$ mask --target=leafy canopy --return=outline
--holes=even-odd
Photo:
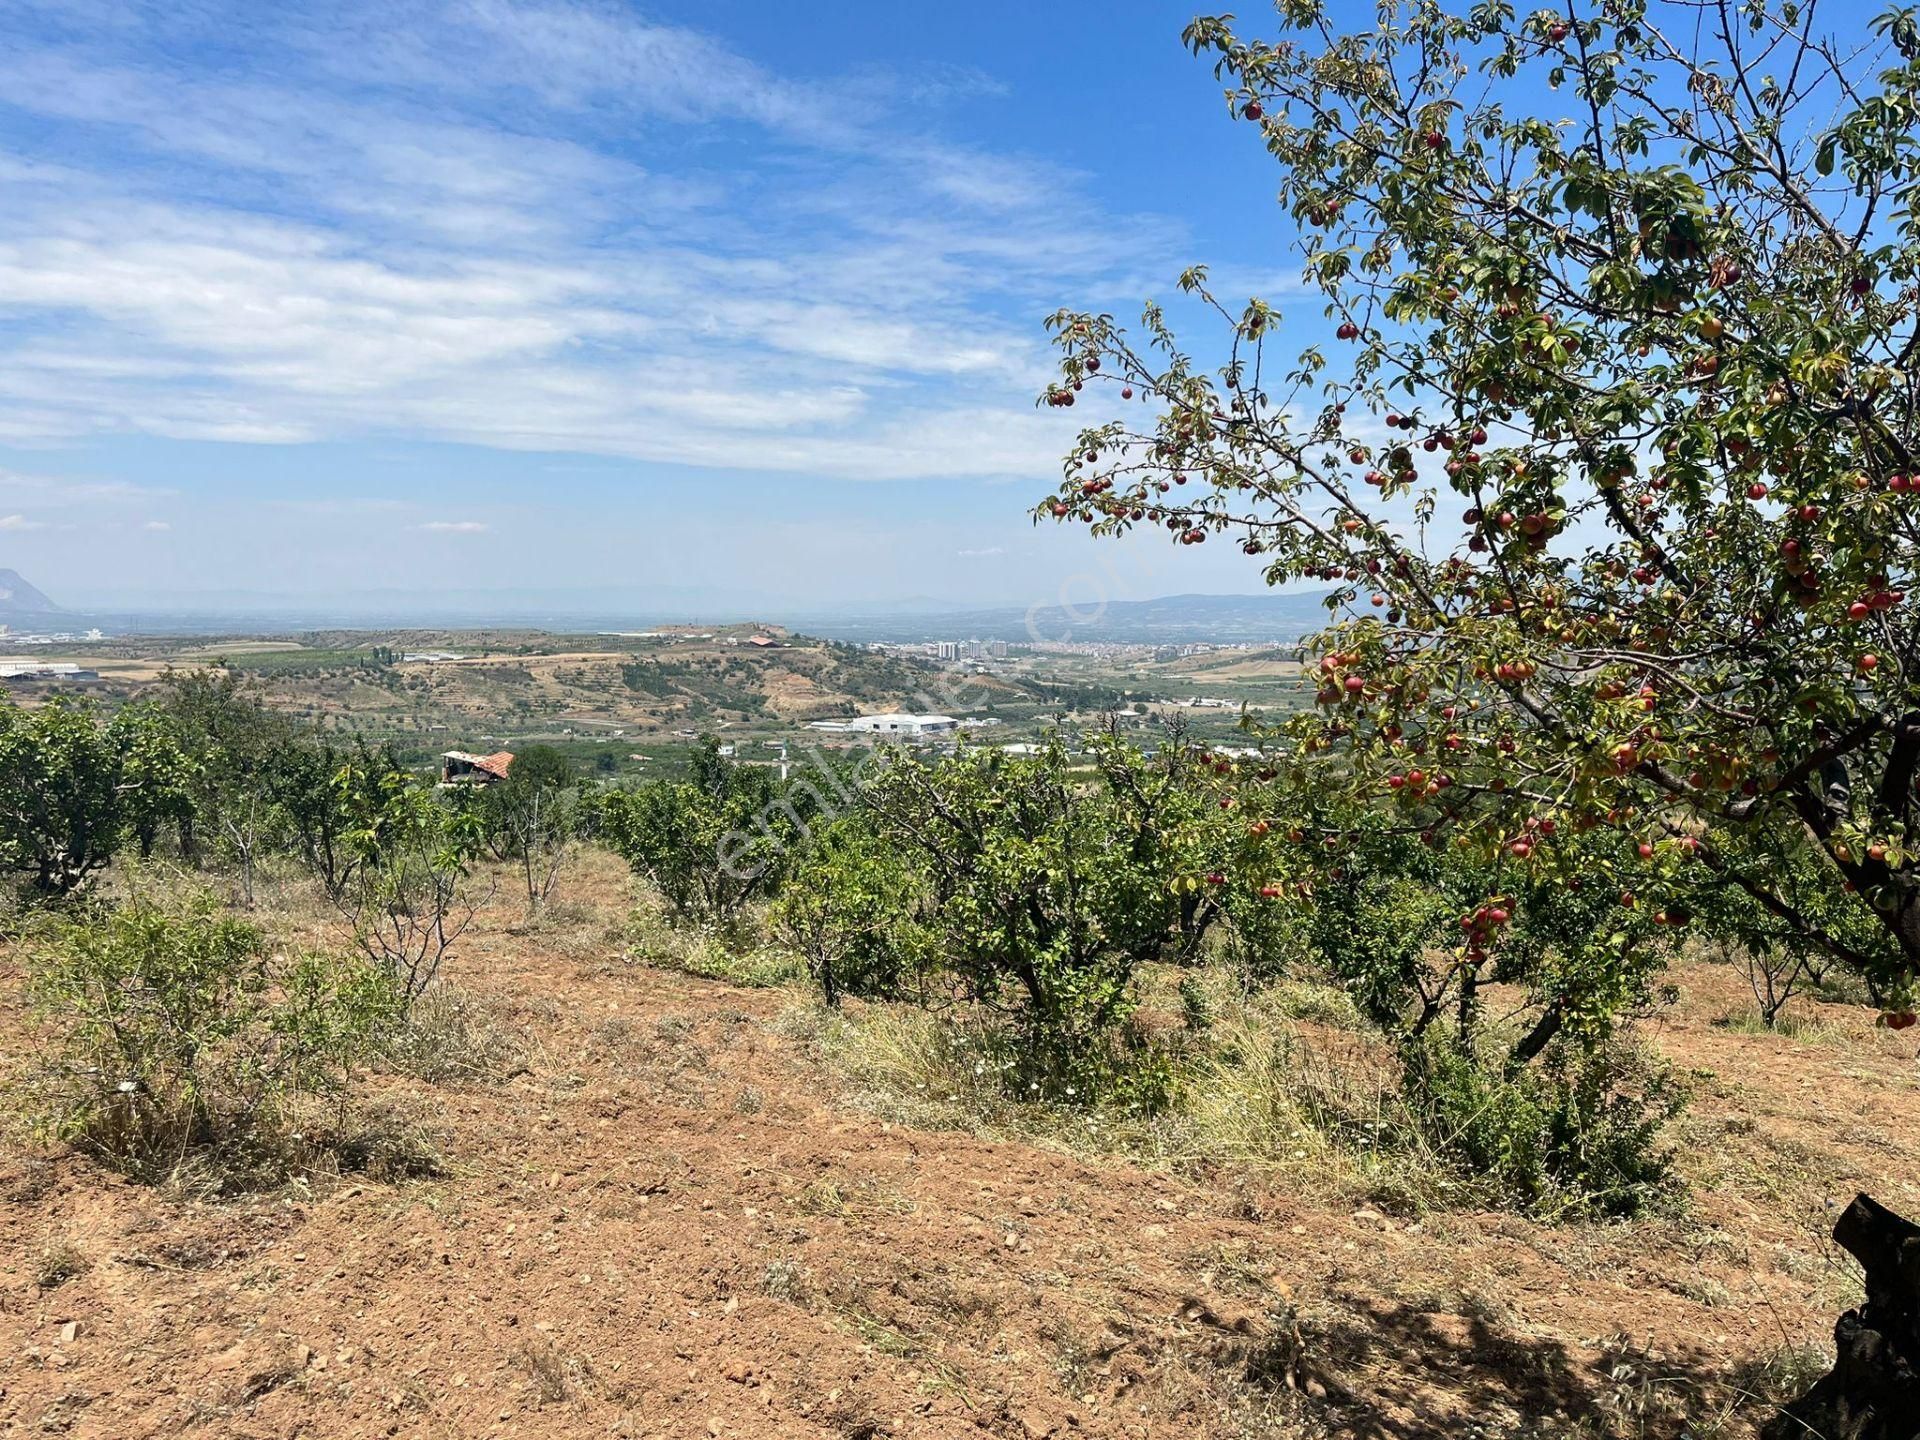
[[[1280,0],[1275,39],[1247,36],[1227,16],[1193,21],[1187,44],[1216,63],[1231,111],[1270,152],[1328,321],[1288,344],[1293,317],[1261,299],[1228,300],[1196,269],[1180,283],[1223,330],[1223,362],[1211,370],[1183,350],[1159,306],[1132,332],[1104,314],[1054,316],[1064,369],[1047,403],[1100,402],[1041,512],[1108,536],[1155,525],[1184,545],[1227,537],[1258,561],[1270,582],[1332,582],[1337,624],[1319,661],[1320,713],[1294,726],[1291,745],[1323,760],[1320,783],[1395,813],[1408,833],[1522,861],[1541,881],[1573,873],[1573,837],[1607,826],[1624,839],[1620,902],[1684,925],[1703,893],[1732,889],[1899,1000],[1920,965],[1920,873],[1913,868],[1920,725],[1910,585],[1919,537],[1920,156],[1908,138],[1920,96],[1920,27],[1908,9],[1835,39],[1789,0],[1693,4],[1608,0],[1568,12],[1386,0],[1372,28],[1343,33],[1351,7]],[[1827,898],[1805,898],[1810,866]]]

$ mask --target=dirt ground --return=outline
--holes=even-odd
[[[1855,1283],[1823,1232],[1857,1187],[1920,1214],[1920,1106],[1913,1046],[1834,1006],[1798,1036],[1747,1033],[1716,1022],[1741,1006],[1740,979],[1722,966],[1681,971],[1682,1002],[1655,1027],[1659,1046],[1692,1076],[1694,1106],[1680,1133],[1695,1194],[1683,1218],[1556,1228],[1497,1213],[1394,1214],[1360,1196],[1242,1173],[1158,1170],[893,1125],[847,1102],[798,1037],[793,991],[741,989],[628,962],[618,938],[625,882],[603,857],[572,878],[573,926],[518,933],[504,901],[450,963],[449,976],[526,1036],[525,1063],[495,1082],[432,1086],[375,1079],[369,1089],[415,1113],[447,1160],[443,1176],[387,1184],[356,1176],[236,1202],[171,1198],[62,1152],[17,1141],[0,1154],[0,1433],[117,1437],[435,1437],[1484,1436],[1749,1434],[1730,1401],[1765,1365],[1822,1343]],[[30,1045],[14,957],[0,956],[0,1032]]]

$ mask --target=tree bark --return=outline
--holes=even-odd
[[[1860,1194],[1841,1216],[1834,1229],[1834,1240],[1860,1262],[1865,1273],[1866,1301],[1840,1318],[1835,1329],[1836,1359],[1834,1369],[1801,1398],[1785,1406],[1762,1431],[1762,1440],[1920,1440],[1920,1228]]]

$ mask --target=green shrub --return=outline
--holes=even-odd
[[[189,762],[148,707],[130,706],[108,721],[90,706],[60,699],[29,711],[0,697],[0,870],[19,875],[41,896],[64,897],[80,889],[110,861],[131,833],[145,834],[179,803]]]
[[[935,764],[896,755],[862,791],[862,805],[881,852],[905,856],[925,885],[924,927],[929,965],[998,1023],[1020,1054],[1020,1084],[1041,1093],[1085,1095],[1115,1063],[1112,1046],[1139,1004],[1135,974],[1149,963],[1192,964],[1222,911],[1220,896],[1235,865],[1231,834],[1244,828],[1189,782],[1184,749],[1154,761],[1109,735],[1090,739],[1095,773],[1078,770],[1058,742],[1032,757],[1012,757],[996,750],[968,751]]]
[[[212,1158],[231,1184],[247,1184],[289,1161],[297,1116],[312,1101],[341,1102],[349,1077],[397,1006],[393,985],[378,969],[356,958],[278,955],[258,927],[221,913],[212,898],[203,895],[170,909],[144,900],[59,924],[33,955],[31,985],[40,1014],[58,1033],[56,1056],[48,1072],[44,1126],[139,1179],[164,1180],[191,1157]]]
[[[758,936],[760,916],[757,912],[738,915],[727,925],[674,923],[656,908],[643,905],[631,916],[625,933],[629,957],[647,965],[746,988],[769,988],[795,984],[807,978],[803,960],[789,949],[764,943]]]
[[[816,1007],[788,1013],[785,1024],[848,1082],[852,1099],[892,1119],[923,1128],[956,1128],[973,1134],[1041,1139],[1084,1153],[1121,1154],[1137,1159],[1166,1159],[1154,1136],[1183,1100],[1177,1053],[1130,1027],[1123,1027],[1103,1045],[1103,1061],[1055,1076],[1052,1088],[1032,1073],[1036,1057],[1055,1054],[1023,1046],[1018,1036],[976,1011],[938,1011],[915,1005],[876,1004],[846,1011]],[[1181,1156],[1193,1159],[1195,1151],[1182,1145]]]
[[[1548,1215],[1632,1216],[1658,1208],[1675,1195],[1670,1152],[1659,1143],[1660,1130],[1679,1111],[1682,1101],[1665,1069],[1621,1044],[1586,1051],[1556,1046],[1537,1067],[1508,1070],[1447,1040],[1432,1038],[1406,1048],[1401,1093],[1412,1138],[1466,1175],[1491,1184],[1509,1204]]]
[[[1117,1114],[1142,1117],[1160,1114],[1177,1099],[1182,1075],[1182,1055],[1129,1019],[1066,1047],[1054,1035],[1036,1033],[1032,1016],[997,1020],[978,1017],[964,1027],[981,1077],[998,1086],[1010,1100],[1028,1105],[1041,1104],[1105,1109]]]

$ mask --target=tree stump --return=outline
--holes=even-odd
[[[1861,1193],[1839,1218],[1833,1239],[1860,1262],[1865,1272],[1866,1301],[1840,1318],[1835,1329],[1836,1361],[1833,1369],[1801,1398],[1783,1407],[1761,1432],[1763,1440],[1920,1440],[1920,1229]]]

